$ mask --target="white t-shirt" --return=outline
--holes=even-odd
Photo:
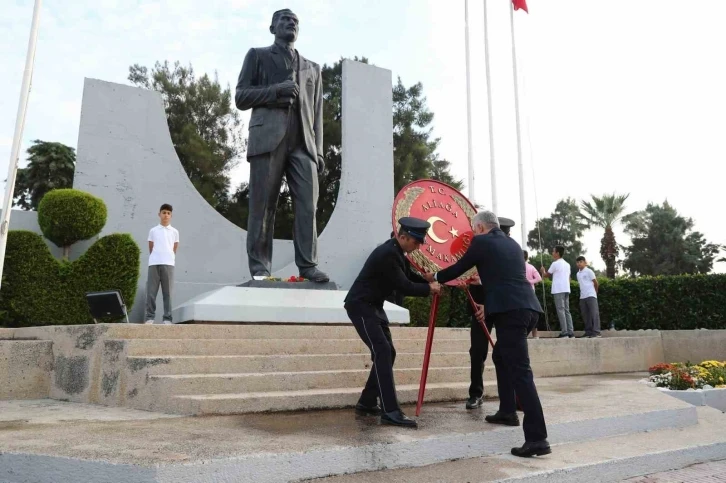
[[[570,293],[570,281],[571,269],[569,264],[563,259],[559,259],[551,264],[548,273],[552,274],[552,278],[553,280],[551,292],[552,294],[565,293]]]
[[[578,271],[577,276],[578,281],[580,289],[580,299],[583,299],[593,297],[597,298],[597,295],[593,281],[596,279],[595,274],[590,268],[586,267],[583,269]]]
[[[179,242],[179,232],[170,225],[166,226],[159,224],[150,230],[148,240],[154,244],[152,251],[149,257],[149,265],[166,265],[175,266],[175,261],[174,244]]]

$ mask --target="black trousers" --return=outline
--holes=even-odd
[[[383,412],[392,412],[401,409],[396,394],[393,369],[396,353],[393,343],[387,317],[382,308],[378,308],[364,303],[352,303],[345,306],[348,315],[356,330],[363,341],[371,351],[371,358],[373,362],[367,382],[362,392],[359,402],[368,406],[375,406],[379,398]]]
[[[295,263],[302,270],[317,266],[317,244],[316,209],[319,192],[317,168],[317,162],[306,150],[298,115],[290,114],[288,118],[289,125],[286,135],[276,149],[271,152],[247,158],[250,164],[249,189],[249,208],[247,242],[248,263],[252,275],[260,272],[271,273],[271,265],[276,211],[283,175],[287,182],[293,202],[294,219],[293,224],[293,241],[295,253]]]
[[[470,398],[481,398],[484,393],[483,373],[485,368],[485,362],[487,358],[489,346],[489,342],[484,331],[476,317],[471,315],[471,330],[470,332],[471,344],[469,352],[471,368],[469,394]],[[484,322],[491,335],[493,324],[488,317]]]
[[[527,309],[520,309],[507,312],[489,315],[496,328],[497,334],[497,340],[493,352],[493,361],[495,365],[500,403],[499,411],[503,413],[516,413],[517,407],[515,393],[518,398],[524,413],[523,427],[526,442],[542,441],[548,437],[543,412],[535,384],[528,353],[527,336],[538,320],[538,313]]]

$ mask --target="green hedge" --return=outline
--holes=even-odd
[[[134,302],[139,274],[140,250],[129,234],[114,234],[103,237],[95,243],[75,262],[55,259],[41,236],[29,231],[11,230],[8,234],[0,310],[5,312],[5,326],[15,327],[45,325],[68,325],[92,323],[85,297],[86,292],[118,289],[129,306]]]
[[[79,241],[87,240],[100,233],[106,223],[107,209],[103,200],[88,193],[73,189],[57,189],[49,192],[43,196],[38,208],[38,223],[44,236],[59,247],[67,247]]]
[[[668,330],[705,328],[710,329],[726,329],[726,275],[722,274],[626,278],[612,280],[600,279],[599,303],[602,329],[607,329],[612,324],[619,330],[659,329]],[[465,307],[466,299],[454,289],[446,288],[441,300],[437,325],[458,327],[470,325]],[[430,307],[430,298],[412,298],[406,298],[404,305],[409,309],[412,325],[427,326]],[[547,319],[552,330],[560,330],[551,292],[551,280],[544,280],[546,298],[543,302],[542,284],[538,284],[536,292],[541,304],[547,309]],[[576,330],[583,330],[583,325],[579,309],[579,285],[571,281],[570,308]],[[539,327],[545,330],[545,318],[541,317]]]

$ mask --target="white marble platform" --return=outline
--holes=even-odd
[[[173,310],[173,319],[175,323],[201,322],[226,323],[272,323],[295,324],[349,324],[350,321],[343,306],[347,291],[297,289],[293,290],[240,287],[228,286],[194,297]],[[384,308],[391,324],[398,325],[409,323],[409,313],[407,309],[386,302]]]

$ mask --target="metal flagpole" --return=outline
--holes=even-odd
[[[472,138],[471,100],[470,56],[469,37],[469,24],[468,20],[469,2],[465,0],[465,45],[466,67],[466,76],[467,130],[468,160],[468,179],[469,199],[476,204],[475,185],[475,174],[473,157]]]
[[[498,213],[498,201],[496,183],[496,169],[494,143],[493,118],[492,93],[490,75],[489,50],[488,22],[487,13],[487,0],[483,0],[484,35],[485,77],[486,75],[488,116],[489,140],[490,162],[491,190],[492,198],[492,209],[494,213]]]
[[[2,220],[0,224],[0,285],[3,271],[10,217],[16,177],[21,140],[24,128],[29,93],[31,87],[40,12],[42,0],[35,0],[25,68],[22,83],[21,92],[16,119],[16,123],[8,169],[4,200],[2,208]]]
[[[512,3],[510,10],[511,38],[514,88],[515,113],[517,140],[518,167],[519,187],[521,225],[522,240],[522,246],[526,245],[527,238],[526,219],[526,213],[524,187],[524,179],[522,155],[521,129],[520,118],[519,93],[515,37],[514,22],[514,4]]]

